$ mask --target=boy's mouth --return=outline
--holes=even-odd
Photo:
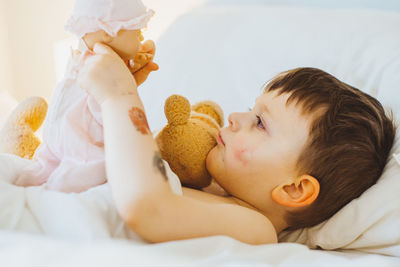
[[[225,145],[225,144],[222,137],[221,132],[218,132],[218,135],[216,139],[218,144],[219,143],[222,144],[224,147]]]

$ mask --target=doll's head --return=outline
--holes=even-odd
[[[138,50],[143,39],[142,35],[141,30],[126,30],[122,29],[113,37],[103,30],[87,34],[82,37],[82,41],[87,48],[92,50],[96,42],[100,42],[105,44],[111,47],[124,61],[128,61],[136,56]]]
[[[108,45],[121,56],[124,60],[129,60],[134,58],[143,38],[140,30],[146,26],[154,11],[147,9],[140,0],[76,0],[73,12],[65,27],[65,29],[71,32],[81,39],[83,45],[91,50],[96,42],[100,42]]]

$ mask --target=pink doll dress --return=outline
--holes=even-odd
[[[46,186],[48,189],[66,192],[82,192],[92,187],[106,182],[104,151],[104,142],[101,110],[95,99],[77,85],[77,76],[82,56],[74,56],[70,62],[64,78],[58,85],[52,98],[44,125],[42,143],[37,150],[34,156],[35,163],[23,171],[16,183],[21,186],[40,185],[47,182]]]
[[[51,101],[43,132],[43,141],[34,155],[34,163],[24,170],[18,178],[15,183],[22,186],[39,185],[46,183],[47,188],[54,190],[68,192],[82,192],[92,187],[106,182],[103,129],[100,107],[95,100],[77,85],[77,75],[85,52],[80,55],[74,55],[67,69],[64,79],[58,84]],[[73,12],[65,27],[69,31],[73,33],[80,38],[87,33],[103,30],[114,38],[121,29],[132,30],[140,29],[146,26],[155,11],[146,9],[141,0],[76,0]]]

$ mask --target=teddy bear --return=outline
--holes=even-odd
[[[178,95],[171,95],[165,102],[164,110],[168,123],[156,136],[156,141],[163,159],[168,162],[171,169],[179,178],[182,184],[188,187],[200,189],[210,185],[212,179],[206,168],[206,158],[209,152],[216,144],[216,138],[221,127],[223,127],[224,121],[223,112],[219,105],[211,101],[203,101],[191,106],[189,101],[185,97]]]
[[[206,168],[205,162],[208,153],[216,144],[216,137],[220,128],[224,123],[223,112],[219,105],[211,101],[203,101],[191,106],[189,101],[185,97],[178,95],[172,95],[165,102],[165,114],[168,121],[167,125],[157,134],[156,141],[163,159],[168,162],[171,169],[179,178],[182,184],[189,187],[201,189],[210,185],[212,179]],[[35,151],[40,144],[40,139],[35,136],[35,132],[42,124],[46,115],[47,109],[47,103],[42,97],[30,97],[19,104],[9,117],[0,132],[0,152],[14,154],[23,158],[32,159]]]
[[[45,119],[48,107],[46,100],[40,97],[30,97],[19,104],[13,111],[3,126],[0,132],[0,152],[5,153],[14,154],[23,158],[32,159],[35,151],[42,141],[34,133],[39,129]]]

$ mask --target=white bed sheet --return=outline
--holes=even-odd
[[[145,244],[124,240],[98,240],[94,242],[75,242],[67,241],[29,234],[19,234],[0,231],[0,257],[2,266],[12,266],[19,267],[34,266],[47,267],[64,266],[85,267],[94,266],[98,267],[105,266],[117,267],[122,266],[300,266],[329,266],[374,267],[378,266],[395,267],[400,266],[400,259],[392,257],[354,252],[344,252],[311,250],[303,245],[292,243],[283,243],[271,245],[251,246],[223,236],[219,236],[155,244]]]
[[[21,170],[30,165],[29,161],[12,155],[0,154],[0,256],[1,266],[132,266],[136,264],[148,266],[250,266],[335,266],[400,266],[400,258],[374,254],[367,254],[352,250],[338,251],[311,250],[307,246],[294,243],[285,243],[255,246],[245,244],[225,236],[217,236],[149,245],[127,228],[119,217],[114,206],[108,185],[102,185],[80,194],[68,194],[45,190],[41,187],[22,188],[10,184],[18,175]]]
[[[9,266],[137,266],[270,266],[400,266],[400,258],[359,252],[354,250],[334,251],[311,250],[303,244],[285,243],[257,246],[250,246],[225,236],[217,236],[151,245],[143,242],[140,238],[123,225],[114,208],[108,186],[101,186],[81,195],[74,194],[68,195],[55,192],[45,192],[39,187],[27,189],[17,188],[9,184],[20,168],[25,162],[14,158],[9,161],[0,160],[0,197],[0,266]],[[369,86],[372,92],[376,85],[366,81]],[[166,85],[176,87],[182,83],[177,82]],[[171,92],[170,88],[158,88],[162,91]],[[160,117],[161,112],[157,110],[154,117]],[[278,65],[277,70],[287,66]],[[386,75],[390,75],[390,70],[386,69]],[[157,121],[156,126],[164,125]],[[240,107],[247,106],[251,101]],[[397,69],[392,64],[391,69]],[[16,211],[20,215],[14,216]],[[255,95],[256,91],[249,94]],[[343,73],[337,72],[345,77]],[[392,93],[388,94],[386,100]]]

